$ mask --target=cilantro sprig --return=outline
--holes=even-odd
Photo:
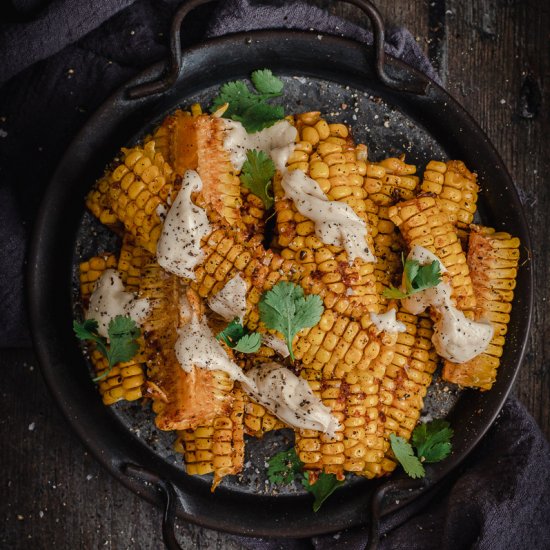
[[[398,288],[392,286],[384,291],[383,295],[387,298],[392,299],[402,299],[424,290],[437,286],[441,281],[441,267],[439,262],[435,260],[430,264],[422,265],[416,260],[408,260],[404,261],[404,272],[403,283],[405,287],[405,292]]]
[[[117,363],[129,361],[133,358],[139,349],[139,345],[136,340],[140,337],[140,330],[135,321],[128,316],[118,315],[109,321],[108,330],[108,339],[102,336],[98,332],[98,322],[93,319],[87,319],[82,323],[73,320],[73,330],[76,336],[81,340],[86,340],[94,342],[97,348],[108,361],[108,369],[101,375],[93,379],[96,383],[108,376],[112,369]]]
[[[266,209],[269,210],[274,204],[271,181],[275,173],[275,165],[269,156],[264,151],[250,150],[246,153],[247,160],[243,163],[240,179],[243,185],[262,200]]]
[[[294,361],[292,342],[294,337],[301,329],[315,326],[319,321],[324,310],[324,306],[320,297],[316,295],[305,296],[302,288],[294,283],[283,281],[278,283],[270,290],[264,293],[259,303],[260,318],[268,328],[279,331],[284,337],[289,350],[291,360]]]
[[[271,457],[268,462],[268,479],[273,483],[283,485],[287,485],[295,480],[299,480],[303,487],[314,496],[313,511],[317,512],[329,496],[337,489],[344,484],[344,480],[338,480],[334,474],[320,473],[315,483],[311,485],[309,481],[310,472],[303,472],[303,465],[296,452],[295,447],[288,450],[280,452]]]
[[[223,341],[231,348],[237,351],[245,353],[254,353],[260,348],[261,342],[261,334],[247,331],[240,322],[238,318],[236,318],[229,323],[225,329],[217,334],[216,338]]]
[[[237,81],[229,82],[221,86],[219,95],[215,98],[211,109],[212,113],[227,103],[228,107],[223,116],[242,123],[248,133],[253,133],[273,125],[279,120],[284,119],[284,110],[282,106],[269,104],[268,100],[282,95],[283,82],[268,69],[253,71],[251,78],[255,91],[250,91],[245,81]]]
[[[413,478],[421,478],[425,476],[425,470],[422,463],[433,463],[438,462],[446,458],[450,453],[452,449],[451,439],[454,433],[447,421],[441,420],[433,420],[435,421],[421,424],[414,429],[412,436],[412,445],[403,438],[394,434],[390,434],[390,443],[395,456],[408,475]],[[414,453],[413,445],[416,450],[416,454]]]

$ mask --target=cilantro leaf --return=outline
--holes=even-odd
[[[96,320],[92,319],[87,319],[83,323],[73,322],[73,330],[76,336],[82,340],[89,340],[95,343],[97,348],[108,361],[108,369],[101,375],[93,379],[96,382],[106,377],[117,363],[129,361],[133,358],[139,349],[139,345],[136,340],[140,337],[140,330],[135,321],[128,316],[119,315],[110,320],[108,327],[108,332],[109,340],[98,333],[98,324]]]
[[[249,150],[247,153],[247,160],[243,163],[240,179],[243,185],[262,200],[265,206],[266,210],[270,210],[274,203],[271,186],[271,181],[275,173],[275,165],[269,156],[264,151]]]
[[[291,358],[294,362],[292,343],[293,338],[301,329],[314,326],[318,323],[324,310],[321,298],[316,295],[305,296],[302,288],[294,283],[282,281],[278,283],[270,290],[264,293],[259,303],[260,318],[268,328],[276,330],[283,334],[288,347]]]
[[[262,94],[279,94],[282,92],[284,84],[280,79],[273,75],[272,71],[268,69],[260,69],[262,70],[257,70],[252,73],[251,78],[253,84],[257,91]]]
[[[268,470],[267,472],[268,478],[272,483],[286,485],[292,482],[301,471],[302,467],[302,463],[299,458],[294,447],[291,449],[277,453],[270,458],[268,462]]]
[[[435,260],[430,264],[424,265],[420,265],[417,260],[406,260],[404,266],[404,274],[403,281],[406,291],[404,292],[400,289],[392,286],[384,291],[383,295],[387,298],[392,299],[401,299],[406,298],[418,292],[437,286],[441,281],[441,274],[439,261]]]
[[[441,461],[449,455],[452,449],[452,445],[450,441],[454,433],[450,426],[449,422],[442,420],[433,420],[432,422],[424,423],[417,426],[413,432],[412,437],[412,442],[416,449],[418,456],[422,462],[432,463]]]
[[[268,104],[267,100],[282,95],[283,84],[281,80],[274,76],[270,70],[264,69],[253,72],[251,76],[256,92],[251,92],[244,81],[235,81],[227,83],[221,86],[219,95],[214,99],[211,109],[212,113],[226,103],[228,107],[224,114],[225,117],[241,122],[249,134],[270,126],[284,117],[284,107]]]
[[[230,322],[225,329],[217,334],[216,337],[218,340],[222,340],[231,348],[235,347],[238,341],[246,334],[245,330],[243,326],[240,322],[238,318],[236,318]]]
[[[253,353],[257,351],[261,344],[261,334],[254,332],[248,332],[240,322],[238,318],[233,319],[223,331],[219,332],[216,336],[217,340],[222,340],[231,348],[244,353]]]
[[[252,353],[257,352],[261,345],[261,334],[254,332],[249,334],[246,334],[240,338],[234,348],[237,351],[244,353]]]
[[[403,438],[392,433],[390,436],[391,447],[394,453],[396,458],[402,466],[407,474],[412,478],[421,478],[425,476],[425,471],[423,466],[417,456],[415,456],[412,446]]]
[[[320,473],[316,482],[312,485],[309,484],[309,472],[305,472],[302,484],[308,492],[312,493],[315,499],[313,505],[313,511],[317,512],[325,501],[333,492],[344,484],[344,480],[339,481],[334,474]]]

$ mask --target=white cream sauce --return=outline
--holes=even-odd
[[[462,363],[470,360],[486,350],[494,334],[494,327],[488,323],[473,321],[465,317],[464,313],[454,307],[451,297],[452,291],[450,285],[442,281],[436,286],[422,291],[402,300],[403,308],[412,314],[418,315],[431,306],[436,312],[436,319],[432,341],[438,354],[448,360],[457,363]],[[430,264],[434,261],[439,261],[441,273],[448,272],[441,260],[434,254],[422,247],[417,246],[412,248],[407,259],[415,259],[422,265]]]
[[[314,395],[307,381],[297,376],[288,369],[276,363],[269,363],[261,366],[255,367],[248,371],[247,376],[254,385],[243,384],[244,389],[261,404],[281,420],[290,426],[301,429],[311,429],[320,431],[333,437],[340,426],[337,420],[332,414],[330,409],[322,403],[320,399]]]
[[[208,325],[204,316],[200,320],[194,312],[189,322],[178,329],[178,339],[175,345],[176,356],[182,368],[187,372],[191,372],[193,366],[210,370],[220,370],[225,372],[234,380],[244,382],[248,381],[241,368],[231,360],[223,348],[212,333]]]
[[[353,210],[348,204],[329,200],[316,181],[309,177],[301,170],[284,171],[281,183],[286,196],[292,200],[300,214],[312,220],[315,224],[315,231],[318,238],[322,240],[325,244],[343,247],[346,250],[350,264],[356,258],[361,258],[368,262],[375,262],[376,258],[368,246],[366,239],[368,229],[366,224]]]
[[[396,319],[396,309],[390,309],[383,314],[370,313],[371,319],[379,331],[394,332],[405,332],[406,328],[405,324],[401,322]]]
[[[467,362],[486,350],[494,335],[494,328],[491,324],[473,321],[465,317],[463,312],[451,306],[444,306],[438,309],[440,315],[434,325],[434,333],[432,337],[432,341],[438,354],[451,362],[460,363]]]
[[[106,269],[97,282],[94,290],[91,296],[88,310],[86,313],[86,319],[93,319],[97,321],[98,325],[98,333],[102,336],[108,338],[108,326],[111,320],[118,316],[128,316],[134,320],[137,324],[141,324],[149,312],[150,308],[150,302],[145,298],[137,299],[134,293],[126,292],[122,281],[117,271],[113,269]]]
[[[224,119],[226,125],[224,147],[229,153],[232,164],[236,171],[240,171],[246,159],[247,150],[261,150],[270,156],[278,170],[284,171],[287,161],[294,149],[298,130],[287,121],[282,120],[269,127],[257,132],[249,134],[240,122]]]
[[[201,239],[210,234],[212,230],[205,211],[193,203],[191,199],[191,193],[202,190],[202,180],[196,171],[188,170],[184,175],[181,188],[173,204],[167,214],[157,246],[157,261],[162,268],[178,276],[195,280],[194,267],[203,260],[204,254],[200,247]]]
[[[238,317],[241,323],[247,311],[246,296],[248,288],[246,283],[241,276],[238,274],[225,284],[222,290],[208,300],[208,303],[211,309],[227,321],[231,321]]]
[[[272,349],[284,358],[288,357],[290,354],[286,342],[277,336],[273,334],[265,333],[262,338],[262,343]]]

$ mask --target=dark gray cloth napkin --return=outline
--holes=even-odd
[[[0,214],[0,347],[28,345],[29,338],[24,309],[23,265],[29,233],[41,196],[54,169],[71,139],[93,111],[119,86],[143,68],[167,55],[167,35],[171,18],[178,4],[176,0],[12,0],[0,6]],[[427,503],[422,512],[410,518],[407,509],[384,522],[381,548],[396,549],[430,548],[537,549],[550,548],[550,451],[548,443],[522,405],[513,399],[508,401],[497,422],[462,468]],[[253,2],[249,0],[227,0],[199,8],[183,27],[184,46],[204,37],[260,28],[296,28],[347,36],[366,42],[372,40],[369,32],[303,2]],[[292,548],[363,548],[366,542],[366,531],[358,529],[305,541],[292,541],[237,538],[244,547],[257,549]],[[437,75],[407,29],[395,29],[388,32],[386,50],[438,80]]]

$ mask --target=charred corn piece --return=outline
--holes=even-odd
[[[286,199],[277,176],[274,182],[277,235],[277,244],[281,249],[282,258],[298,262],[303,269],[302,286],[324,296],[325,290],[340,296],[347,297],[350,303],[362,306],[364,310],[377,311],[378,303],[374,273],[374,264],[357,259],[350,265],[344,248],[325,244],[316,236],[314,222],[298,213],[292,200]],[[330,200],[346,203],[365,221],[370,230],[368,246],[373,251],[372,233],[377,226],[377,208],[374,202],[366,200],[366,193],[363,187],[363,177],[366,172],[363,149],[354,146],[346,126],[339,124],[329,124],[316,113],[305,113],[296,117],[296,125],[299,135],[299,140],[287,164],[288,170],[300,169],[316,181]]]
[[[226,124],[222,118],[201,114],[190,114],[178,111],[166,121],[167,130],[170,136],[170,159],[176,173],[181,176],[188,170],[196,170],[202,181],[202,188],[195,200],[196,204],[207,209],[213,221],[232,227],[241,227],[242,223],[240,209],[242,205],[240,181],[231,163],[229,154],[223,146]],[[198,113],[200,108],[194,107],[194,113]]]
[[[387,158],[378,163],[368,162],[363,186],[368,198],[376,204],[380,206],[386,206],[402,200],[409,200],[414,197],[419,180],[418,176],[414,175],[416,171],[416,167],[405,163],[403,159],[395,158]]]
[[[156,151],[156,144],[154,140],[150,140],[143,145],[129,149],[123,148],[119,160],[113,165],[113,169],[107,173],[104,179],[99,181],[89,194],[89,201],[96,191],[102,187],[104,181],[108,183],[109,206],[127,232],[133,236],[136,245],[143,247],[151,253],[155,255],[157,242],[161,232],[162,223],[159,214],[166,209],[169,199],[174,197],[177,190],[174,173],[162,154]]]
[[[434,193],[437,197],[437,204],[442,211],[448,214],[450,221],[458,226],[460,236],[467,242],[467,228],[472,222],[477,206],[477,200],[479,188],[476,174],[469,171],[463,162],[454,160],[446,162],[431,161],[427,164],[421,187],[421,192]]]
[[[383,426],[384,432],[387,438],[393,433],[408,441],[419,419],[423,406],[423,399],[431,382],[433,374],[437,366],[437,355],[431,341],[433,332],[431,319],[427,315],[415,316],[400,310],[397,314],[397,319],[405,324],[406,332],[398,334],[393,357],[391,364],[387,367],[380,391],[379,420]],[[384,474],[394,470],[396,463],[389,448],[382,466]]]
[[[156,414],[155,423],[160,430],[177,430],[190,429],[212,422],[216,417],[228,414],[231,406],[233,382],[225,372],[208,370],[192,367],[190,372],[184,371],[177,359],[175,351],[175,344],[183,322],[180,318],[179,303],[183,291],[177,278],[163,271],[158,264],[153,263],[145,267],[140,285],[140,295],[150,301],[151,311],[142,326],[146,343],[145,352],[148,370],[147,394],[153,399],[153,410]]]
[[[110,182],[110,178],[106,176],[99,179],[86,197],[86,206],[95,217],[103,224],[114,229],[116,229],[121,222],[111,208],[110,195],[109,196]]]
[[[241,185],[241,194],[242,204],[240,212],[243,224],[246,226],[247,234],[251,236],[261,234],[263,234],[265,230],[265,208],[262,200],[256,195],[249,191],[249,189]]]
[[[456,227],[450,222],[447,214],[441,210],[437,204],[437,199],[431,196],[421,195],[414,199],[399,203],[389,208],[389,216],[392,222],[398,226],[409,248],[418,245],[423,246],[439,257],[449,272],[443,276],[448,278],[453,291],[452,295],[458,309],[471,313],[475,308],[476,302],[468,265],[458,236]]]
[[[211,490],[214,491],[225,476],[237,474],[242,470],[244,458],[244,395],[240,389],[235,389],[233,403],[230,411],[227,415],[216,417],[212,423],[200,426],[195,429],[179,431],[174,450],[183,454],[187,473],[191,475],[202,475],[215,473]]]
[[[303,364],[301,374],[309,383],[312,389],[333,412],[334,416],[340,421],[341,427],[334,439],[313,430],[300,430],[297,435],[297,451],[307,470],[322,471],[342,477],[347,470],[370,478],[380,474],[382,461],[387,445],[378,422],[378,395],[380,383],[393,354],[391,349],[383,345],[382,341],[373,335],[370,318],[367,314],[360,322],[325,309],[319,324],[311,329],[304,330],[294,349],[296,358],[301,358]]]
[[[145,378],[142,365],[143,357],[140,352],[132,360],[115,365],[103,379],[97,382],[104,405],[111,405],[121,400],[132,401],[139,399],[143,396],[143,386],[145,382]],[[96,348],[91,353],[90,358],[95,370],[97,377],[101,376],[109,370],[108,361]]]
[[[111,268],[116,268],[117,262],[116,258],[114,254],[106,254],[93,257],[81,263],[79,267],[80,295],[83,303],[85,306],[94,290],[95,284],[105,270]]]
[[[520,241],[507,233],[499,232],[486,227],[472,226],[469,243],[468,262],[471,272],[477,304],[475,312],[476,320],[490,321],[494,326],[495,334],[486,351],[468,362],[460,364],[445,362],[443,373],[443,379],[453,382],[465,387],[473,387],[489,391],[495,381],[502,354],[511,311],[520,253],[519,249]]]
[[[132,237],[125,234],[119,256],[118,264],[117,268],[121,276],[126,291],[137,292],[139,289],[141,276],[145,266],[153,262],[153,256],[143,248],[135,245]]]

